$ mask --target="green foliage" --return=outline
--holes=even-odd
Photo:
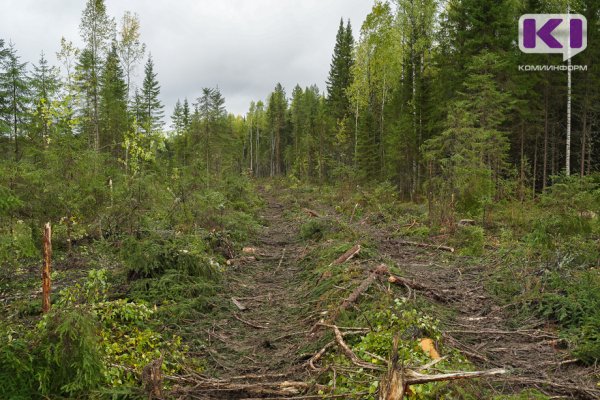
[[[485,233],[483,228],[479,226],[460,226],[458,229],[454,237],[459,247],[460,255],[477,256],[481,256],[483,253],[485,242]]]
[[[556,321],[565,328],[566,336],[574,342],[574,353],[580,360],[592,364],[600,360],[600,336],[598,328],[600,327],[600,271],[594,269],[586,271],[566,271],[550,273],[546,280],[547,290],[541,297],[538,311],[548,318]]]
[[[159,277],[169,270],[176,270],[192,276],[202,277],[208,279],[213,279],[216,275],[215,266],[210,263],[203,251],[205,245],[195,237],[190,242],[189,238],[164,238],[153,236],[139,240],[132,238],[126,239],[123,244],[122,257],[128,269],[128,274],[131,279]]]
[[[349,339],[349,344],[357,356],[363,360],[375,364],[384,365],[382,359],[389,360],[394,336],[398,335],[400,340],[398,351],[399,358],[405,364],[416,366],[423,365],[432,360],[419,346],[420,339],[429,338],[440,345],[441,333],[437,321],[417,311],[405,300],[395,299],[391,305],[380,311],[370,315],[369,319],[373,327],[372,331],[354,340]],[[375,399],[378,388],[378,381],[370,378],[369,374],[362,370],[353,373],[337,374],[329,372],[327,385],[334,388],[334,394],[344,394],[350,396],[357,393],[368,392],[369,395],[361,397],[367,399]],[[412,387],[415,399],[437,398],[446,395],[451,396],[453,392],[451,386],[446,383],[431,383],[422,385]],[[444,352],[450,356],[436,365],[440,370],[469,369],[468,363],[456,352],[444,348]],[[336,365],[345,366],[350,363],[344,355],[337,355],[332,358]]]
[[[61,310],[57,308],[42,320],[39,327],[40,343],[36,350],[38,359],[34,360],[35,375],[39,381],[41,395],[63,394],[72,397],[76,397],[95,389],[103,383],[103,372],[104,366],[102,358],[103,352],[99,327],[95,317],[88,309],[80,307],[78,308]]]
[[[44,316],[33,331],[21,337],[15,336],[15,331],[2,327],[2,336],[8,339],[0,344],[0,374],[9,374],[15,385],[4,385],[2,389],[8,398],[30,398],[35,395],[52,397],[65,396],[69,398],[88,397],[94,392],[103,388],[137,388],[143,367],[159,357],[164,357],[163,371],[168,374],[177,373],[185,359],[184,354],[185,350],[180,337],[155,331],[150,326],[156,311],[142,303],[129,302],[125,299],[109,301],[105,298],[109,290],[106,270],[91,270],[85,282],[64,290],[50,313]]]
[[[38,245],[34,242],[31,228],[22,221],[18,220],[13,224],[12,235],[0,235],[0,265],[16,265],[18,262],[38,256],[39,252]]]
[[[533,312],[559,324],[562,334],[571,343],[574,354],[584,362],[595,363],[600,355],[596,330],[599,319],[600,299],[599,294],[600,280],[596,266],[600,257],[597,241],[599,230],[597,214],[600,209],[597,195],[599,186],[598,175],[583,178],[556,177],[554,185],[542,195],[538,203],[530,203],[520,206],[518,211],[500,211],[501,218],[510,228],[502,229],[500,240],[504,264],[498,268],[490,285],[494,291],[508,302],[519,302],[521,312]],[[520,208],[527,211],[523,214],[519,212]]]
[[[0,186],[0,216],[5,217],[10,215],[20,207],[23,206],[23,201],[18,198],[10,189],[2,186]]]
[[[430,194],[441,199],[441,204],[437,207],[478,215],[483,211],[485,206],[497,195],[498,183],[506,168],[506,160],[509,146],[506,134],[500,130],[506,116],[509,104],[508,96],[500,90],[494,78],[501,63],[497,55],[485,52],[472,58],[469,67],[471,74],[464,83],[465,92],[449,106],[446,128],[440,135],[430,139],[423,146],[426,160],[437,167],[435,174],[430,177],[427,189]],[[446,210],[441,209],[439,218],[442,222],[453,215],[445,215]]]
[[[331,231],[331,227],[329,223],[322,219],[310,219],[301,225],[299,236],[304,240],[314,240],[318,241],[322,239],[327,233]]]
[[[37,383],[34,374],[33,357],[30,351],[29,344],[22,336],[25,330],[20,326],[15,326],[9,327],[4,324],[0,324],[0,379],[4,384],[0,386],[0,397],[6,399],[25,400],[31,398]]]
[[[177,336],[159,333],[147,326],[156,311],[143,304],[138,304],[122,299],[113,301],[106,301],[95,304],[93,308],[102,325],[101,336],[105,354],[104,363],[106,367],[104,373],[107,384],[113,387],[120,387],[125,386],[136,387],[143,368],[153,360],[164,357],[162,370],[168,374],[173,374],[180,370],[181,366],[185,359],[184,354],[185,348],[182,344],[181,338]]]

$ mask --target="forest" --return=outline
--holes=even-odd
[[[600,67],[600,2],[591,0],[376,0],[362,22],[336,16],[331,23],[338,27],[330,59],[314,60],[330,66],[325,85],[287,88],[274,81],[272,93],[258,93],[242,116],[229,112],[220,86],[195,88],[201,96],[187,99],[184,92],[172,110],[166,110],[161,92],[161,72],[141,34],[142,21],[134,9],[114,17],[103,0],[81,1],[80,43],[63,36],[57,54],[41,53],[36,63],[23,62],[17,43],[0,39],[0,399],[495,399],[600,399]],[[528,54],[519,49],[519,18],[524,14],[566,14],[583,15],[587,21],[587,48],[566,61],[558,54]]]

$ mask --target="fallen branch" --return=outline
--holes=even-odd
[[[380,366],[367,362],[359,358],[350,348],[345,342],[343,338],[342,334],[338,327],[334,325],[329,325],[334,331],[335,339],[337,343],[342,350],[345,355],[351,360],[353,364],[365,369],[378,370],[384,370]]]
[[[499,368],[481,371],[455,372],[451,373],[428,375],[420,373],[402,366],[398,367],[398,345],[399,339],[395,336],[391,359],[388,366],[386,375],[383,379],[380,385],[381,389],[379,397],[380,400],[402,400],[408,386],[432,382],[465,379],[494,376],[508,373],[505,369]],[[359,358],[345,342],[341,332],[336,325],[320,324],[324,326],[330,327],[334,332],[336,342],[346,357],[355,365],[363,369],[375,370],[380,371],[387,370],[379,366],[365,361]],[[430,364],[425,367],[429,368]]]
[[[355,256],[360,252],[361,248],[360,244],[357,244],[351,248],[343,254],[337,259],[330,264],[333,265],[338,265],[342,264],[351,259]]]
[[[247,307],[245,306],[240,302],[236,299],[232,297],[231,299],[234,304],[240,311],[244,311],[247,310]]]
[[[319,368],[315,367],[314,363],[320,360],[327,350],[335,344],[335,343],[336,342],[332,341],[328,343],[323,347],[323,348],[309,359],[307,363],[311,369],[315,371],[319,370]]]
[[[455,249],[452,247],[440,245],[431,244],[419,242],[408,241],[402,240],[396,241],[397,245],[402,245],[418,247],[423,248],[429,248],[437,250],[445,251],[449,252],[454,253]]]
[[[344,300],[340,306],[336,311],[331,318],[333,322],[336,320],[337,316],[351,305],[355,303],[362,294],[367,291],[374,281],[375,281],[382,275],[389,273],[389,268],[384,264],[379,265],[379,266],[372,270],[368,277]]]
[[[449,330],[445,332],[449,333],[472,334],[482,335],[480,334],[501,335],[517,335],[524,336],[536,339],[546,338],[547,339],[556,339],[557,336],[546,332],[534,330],[517,330],[513,331],[503,330],[486,329],[482,330]]]
[[[320,216],[316,211],[306,208],[301,209],[311,217],[320,218]]]
[[[306,400],[315,399],[330,399],[341,398],[345,399],[354,398],[364,398],[363,396],[369,395],[369,391],[363,392],[358,392],[350,394],[346,393],[342,394],[325,394],[309,395],[289,397],[283,397],[269,398],[272,400],[301,400],[308,399]],[[265,398],[243,398],[239,400],[261,400]]]
[[[259,329],[268,329],[268,327],[266,326],[259,325],[249,321],[243,319],[238,315],[235,313],[232,315],[239,321],[249,326]]]
[[[344,336],[354,335],[368,332],[368,329],[360,328],[343,328],[321,322],[320,322],[315,325],[315,328],[320,326],[325,327],[331,328],[338,331],[342,337],[341,341],[345,344],[343,340]],[[315,371],[320,370],[313,364],[320,360],[327,350],[333,346],[337,341],[338,345],[340,342],[338,341],[336,335],[336,341],[332,341],[328,343],[318,352],[310,358],[307,362],[310,368]],[[349,329],[349,331],[342,333],[340,329]]]
[[[280,269],[286,252],[286,248],[284,247],[282,254],[277,267],[275,270],[276,274]]]
[[[576,384],[560,382],[535,378],[519,377],[515,376],[507,378],[508,381],[524,385],[539,385],[551,388],[555,391],[570,396],[577,394],[580,398],[593,400],[600,398],[600,389],[596,389],[592,387],[583,387]]]
[[[422,291],[426,293],[435,300],[442,302],[446,302],[450,301],[453,296],[449,296],[435,289],[422,284],[415,280],[410,279],[402,277],[395,275],[390,275],[388,278],[388,282],[401,286],[405,286],[411,289],[416,290]]]
[[[500,368],[491,369],[482,371],[463,372],[429,375],[423,374],[410,370],[406,370],[406,383],[409,385],[420,384],[439,381],[446,381],[453,380],[468,379],[506,374],[507,370]]]

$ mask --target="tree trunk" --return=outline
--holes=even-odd
[[[547,180],[547,158],[548,136],[549,125],[548,114],[548,85],[546,84],[544,95],[544,141],[543,164],[543,179],[542,190],[546,190]]]
[[[538,147],[538,133],[536,132],[535,142],[534,153],[533,167],[532,182],[532,197],[535,198],[536,196],[536,189],[537,171],[537,167]]]
[[[519,195],[520,201],[522,202],[524,201],[525,173],[524,144],[524,124],[525,123],[521,122],[520,143],[520,162]]]
[[[565,172],[566,176],[570,176],[570,172],[571,142],[571,111],[572,89],[572,79],[571,64],[571,60],[569,57],[568,62],[568,80],[567,84],[568,88],[567,97],[567,124],[566,145],[565,168]]]
[[[588,91],[587,78],[586,81],[586,90],[584,100],[584,106],[583,111],[582,122],[581,145],[580,168],[580,174],[582,178],[585,174],[586,148],[587,144],[587,139],[586,134],[587,136],[588,114]]]
[[[51,226],[49,222],[44,225],[43,246],[43,256],[44,258],[42,274],[42,309],[43,313],[47,313],[50,309],[51,304],[50,303],[51,275],[51,257],[52,253],[51,236]]]

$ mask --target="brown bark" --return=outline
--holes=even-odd
[[[51,257],[52,253],[51,238],[51,226],[49,222],[44,225],[43,246],[43,251],[44,263],[42,273],[42,309],[43,313],[47,313],[50,309],[51,304],[50,303],[51,275]]]
[[[425,243],[409,241],[401,240],[396,242],[400,245],[416,246],[414,247],[428,248],[445,251],[454,253],[453,252],[456,250],[452,247]]]
[[[351,248],[342,255],[339,258],[332,262],[332,265],[337,265],[342,264],[347,261],[351,259],[360,252],[361,248],[360,244],[357,244]]]
[[[361,295],[368,290],[371,285],[381,276],[385,274],[389,274],[389,269],[384,263],[373,269],[367,278],[351,293],[349,297],[345,299],[341,305],[334,314],[331,319],[334,321],[340,313],[356,302]]]
[[[161,399],[163,394],[162,392],[163,380],[162,372],[161,368],[163,363],[163,359],[161,355],[161,357],[153,361],[144,367],[142,373],[142,381],[144,385],[145,390],[148,395],[150,400],[155,399]]]
[[[398,353],[399,339],[396,335],[393,340],[393,346],[388,370],[380,385],[381,388],[379,396],[379,400],[403,400],[406,390],[406,386],[404,378],[404,372],[403,368],[398,368]]]

